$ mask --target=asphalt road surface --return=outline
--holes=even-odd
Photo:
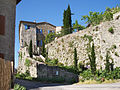
[[[70,85],[56,84],[44,84],[40,82],[29,81],[25,80],[20,80],[16,79],[15,82],[16,83],[20,84],[21,85],[26,87],[27,89],[28,90],[120,90],[120,82],[116,83],[108,84],[90,84],[76,85]]]

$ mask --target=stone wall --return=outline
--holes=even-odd
[[[109,61],[111,62],[113,58],[114,63],[115,63],[114,67],[120,66],[120,38],[120,20],[114,20],[112,21],[102,22],[101,24],[96,26],[90,27],[81,31],[71,34],[67,35],[57,39],[54,41],[46,45],[47,48],[48,46],[48,57],[52,59],[57,59],[62,63],[65,65],[72,65],[74,60],[74,48],[77,48],[78,59],[79,61],[77,62],[80,62],[86,65],[90,63],[88,56],[87,50],[86,50],[88,46],[89,40],[89,36],[93,38],[93,41],[95,45],[96,58],[97,68],[103,67],[104,70],[105,59],[106,53],[108,49],[110,51],[110,55],[112,59]],[[112,26],[114,32],[113,34],[108,31]]]
[[[37,67],[37,72],[38,78],[49,78],[47,79],[56,78],[62,78],[66,81],[64,82],[72,82],[72,80],[76,81],[77,83],[78,79],[78,75],[75,74],[67,71],[67,70],[62,69],[56,66],[49,66],[42,64],[38,64]]]
[[[64,82],[69,82],[73,80],[78,81],[78,76],[72,73],[62,69],[56,66],[48,66],[45,64],[41,62],[37,61],[33,60],[35,59],[28,58],[26,58],[30,60],[30,65],[28,68],[25,64],[25,60],[23,60],[20,64],[19,62],[18,72],[21,73],[25,73],[27,69],[28,70],[29,70],[31,77],[40,78],[45,78],[49,79],[54,78],[62,78],[66,81]]]
[[[0,58],[0,90],[9,90],[11,86],[11,62],[10,61],[6,61]]]
[[[4,34],[0,34],[0,54],[3,54],[5,60],[14,60],[14,47],[15,33],[15,22],[16,8],[16,0],[0,0],[0,15],[4,16],[5,17],[5,21],[0,21],[0,22],[4,23]],[[1,28],[0,30],[2,30]]]

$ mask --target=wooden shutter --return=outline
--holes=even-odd
[[[5,16],[1,15],[0,16],[0,35],[4,35],[5,33]]]
[[[0,53],[0,58],[4,59],[4,54]]]

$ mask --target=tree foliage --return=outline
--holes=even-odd
[[[46,44],[51,42],[55,39],[56,35],[55,33],[49,33],[45,38],[45,42]]]
[[[76,71],[77,69],[77,65],[78,61],[77,56],[77,51],[75,47],[74,50],[74,67]]]
[[[105,69],[107,73],[110,72],[110,65],[109,58],[110,60],[109,52],[107,50],[106,57]]]
[[[78,21],[76,20],[74,25],[73,23],[73,29],[77,29],[78,31],[81,30],[85,29],[85,27],[79,24],[78,25]]]
[[[33,56],[33,52],[32,45],[32,40],[30,40],[29,49],[29,55],[32,59]]]
[[[45,57],[46,57],[46,52],[45,45],[45,41],[43,39],[42,46],[42,56]]]
[[[63,21],[64,35],[66,35],[72,33],[72,29],[71,28],[72,26],[71,13],[70,5],[69,4],[67,10],[64,10],[63,17]]]
[[[88,54],[88,56],[90,60],[90,65],[92,73],[95,75],[96,71],[96,59],[94,47],[94,43],[93,43],[91,48],[91,52],[90,53],[92,54]]]

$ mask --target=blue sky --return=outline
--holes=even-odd
[[[74,13],[74,15],[72,17],[72,23],[74,23],[76,19],[78,20],[79,24],[84,25],[85,25],[84,21],[81,21],[81,16],[90,14],[89,13],[89,11],[104,12],[106,7],[110,7],[110,8],[114,7],[118,4],[120,4],[120,0],[22,0],[16,7],[16,25],[15,30],[16,28],[15,37],[15,67],[19,66],[18,65],[18,59],[19,43],[19,23],[21,20],[26,21],[32,21],[36,20],[36,22],[48,22],[56,26],[62,26],[63,24],[62,19],[63,21],[63,11],[68,7],[68,3],[70,5],[72,13]]]

